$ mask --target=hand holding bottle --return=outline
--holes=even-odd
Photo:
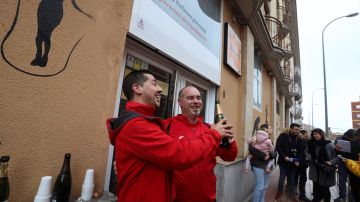
[[[225,119],[223,119],[221,120],[215,124],[213,124],[211,128],[216,130],[220,134],[222,138],[226,137],[228,138],[232,138],[234,137],[233,134],[232,128],[234,127],[230,124],[227,124],[226,122],[227,120]]]

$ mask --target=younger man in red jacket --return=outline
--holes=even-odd
[[[141,70],[139,71],[134,71],[125,77],[123,84],[123,91],[128,100],[126,104],[126,110],[131,113],[132,119],[125,115],[115,119],[111,119],[107,120],[110,141],[115,147],[115,155],[117,175],[118,179],[117,186],[117,191],[118,201],[125,202],[172,202],[174,191],[172,184],[172,175],[174,170],[186,169],[196,164],[208,156],[212,152],[218,148],[221,137],[232,137],[231,127],[220,122],[207,131],[192,140],[173,138],[166,134],[164,125],[161,119],[153,117],[156,108],[160,106],[160,102],[162,90],[153,75],[147,71]]]
[[[217,148],[216,150],[212,150],[204,159],[190,168],[182,171],[176,171],[174,176],[175,178],[176,196],[174,202],[214,202],[216,198],[216,177],[214,173],[214,168],[216,164],[216,156],[217,156],[226,161],[234,161],[237,155],[237,145],[232,137],[230,141],[231,143],[229,148]],[[170,136],[178,139],[190,141],[197,138],[203,134],[207,133],[211,130],[207,124],[203,122],[203,118],[199,116],[202,109],[202,99],[199,90],[193,86],[187,86],[180,91],[178,100],[182,113],[170,119],[166,120],[167,129]]]

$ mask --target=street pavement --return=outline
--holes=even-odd
[[[279,169],[277,166],[276,169],[272,172],[271,177],[267,191],[265,197],[265,202],[274,202],[277,200],[274,200],[275,197],[277,193],[278,180],[279,176]],[[306,196],[310,199],[312,199],[312,181],[310,180],[308,180],[306,184]],[[332,197],[331,200],[333,202],[335,197],[336,199],[338,196],[338,190],[336,186],[334,186],[330,188],[330,189]],[[283,196],[281,200],[278,201],[281,202],[291,202],[291,201],[287,196],[286,194],[283,194]]]

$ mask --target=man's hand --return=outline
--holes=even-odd
[[[231,124],[227,124],[226,121],[228,120],[224,119],[222,120],[221,120],[217,123],[212,125],[211,129],[215,129],[221,136],[222,137],[226,137],[230,138],[230,139],[234,137],[233,135],[233,131],[232,130],[233,126]]]

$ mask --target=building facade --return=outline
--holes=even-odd
[[[254,0],[174,1],[170,0],[156,1],[119,1],[59,1],[32,3],[32,1],[0,1],[1,72],[0,105],[1,116],[0,155],[11,155],[9,176],[11,185],[10,201],[31,201],[35,195],[41,176],[50,175],[55,179],[61,167],[64,153],[72,153],[71,165],[73,180],[72,197],[77,198],[80,194],[82,181],[87,168],[95,168],[95,190],[111,190],[114,182],[112,167],[113,149],[108,140],[105,122],[108,117],[116,117],[123,108],[126,101],[121,91],[124,75],[135,69],[147,69],[155,75],[164,90],[158,115],[165,118],[181,113],[176,101],[179,90],[186,85],[196,85],[202,93],[204,108],[202,115],[208,123],[214,122],[215,101],[219,100],[225,116],[234,126],[239,153],[236,162],[226,163],[219,160],[215,170],[217,177],[217,201],[242,201],[251,196],[255,177],[238,173],[244,166],[244,158],[247,153],[247,141],[262,123],[269,123],[274,129],[273,139],[292,122],[302,123],[302,112],[301,73],[296,8],[296,0]]]
[[[356,101],[358,102],[351,102],[352,119],[352,126],[355,130],[356,129],[360,128],[360,101]]]

